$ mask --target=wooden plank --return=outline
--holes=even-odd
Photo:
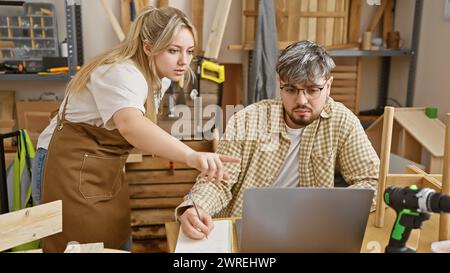
[[[335,79],[342,80],[356,80],[357,78],[357,74],[355,73],[335,73],[337,74],[333,74],[333,76]]]
[[[202,106],[205,107],[209,105],[216,105],[218,101],[218,97],[217,93],[210,94],[202,93],[200,97],[202,98]],[[162,104],[163,102],[163,107],[168,107],[169,103],[169,97],[170,96],[166,95],[163,97]],[[194,101],[195,100],[187,99],[185,105],[189,107],[194,107]],[[227,81],[225,83],[228,81],[229,76],[228,75],[229,70],[225,70],[227,74],[226,77],[227,77]],[[185,97],[189,98],[189,93],[185,91]],[[166,113],[166,110],[163,110],[163,113]]]
[[[343,30],[342,43],[344,44],[353,43],[353,44],[356,42],[350,42],[348,38],[349,20],[350,7],[350,3],[348,3],[352,0],[345,0],[344,3],[344,10],[346,14],[346,17],[345,15],[342,25],[343,23]]]
[[[0,126],[0,134],[3,133],[8,133],[12,131],[12,127],[10,121],[14,121],[14,111],[15,95],[15,91],[0,91],[0,120],[3,121],[3,126]],[[4,145],[9,147],[12,146],[12,140],[10,139],[5,139],[4,141]]]
[[[337,65],[333,70],[333,74],[337,73],[338,72],[357,72],[358,70],[358,66],[356,65]]]
[[[204,8],[204,0],[192,0],[191,2],[192,16],[192,21],[197,31],[197,41],[198,43],[196,48],[197,52],[197,54],[202,55],[203,51],[203,30]]]
[[[336,5],[336,0],[327,0],[326,3],[326,13],[330,15],[325,19],[325,41],[323,45],[327,46],[333,44],[333,36],[338,35],[338,33],[334,33],[335,18],[329,18],[331,17],[335,17],[331,15],[337,14],[333,11],[335,11]],[[345,14],[342,15],[345,16]]]
[[[14,109],[15,97],[15,91],[5,91],[1,90],[0,93],[0,120],[13,120]]]
[[[346,16],[345,12],[334,12],[334,5],[328,5],[330,2],[331,4],[333,0],[329,0],[331,1],[328,3],[327,4],[327,9],[332,7],[333,9],[328,10],[326,11],[312,12],[306,11],[308,12],[303,12],[297,13],[297,16],[302,17],[307,17],[322,18],[322,17],[326,19],[333,18],[343,18]]]
[[[332,98],[337,101],[344,102],[352,102],[354,103],[355,98],[354,94],[331,94]]]
[[[131,249],[132,253],[167,253],[168,251],[167,241],[164,239],[165,240],[158,239],[154,239],[156,240],[141,240],[133,241],[132,247]]]
[[[443,167],[443,158],[441,157],[436,157],[432,155],[430,160],[428,172],[431,174],[437,174],[442,173]]]
[[[227,108],[227,105],[236,106],[242,104],[244,96],[244,83],[243,64],[225,64],[225,68],[227,80],[225,81],[222,99],[223,119],[224,129],[226,125],[226,120],[228,113],[226,112]]]
[[[378,193],[384,193],[386,188],[388,172],[389,168],[391,145],[392,141],[392,133],[394,117],[394,107],[385,107],[383,122],[382,142],[381,146],[380,167],[378,189]],[[384,227],[385,209],[386,206],[383,200],[383,194],[377,194],[376,220],[375,227]]]
[[[130,1],[132,0],[122,0],[120,1],[121,5],[121,23],[122,29],[124,33],[128,33],[130,25],[131,25],[131,18]]]
[[[361,18],[362,4],[363,2],[359,0],[352,0],[351,2],[350,11],[349,26],[349,30],[348,41],[352,43],[358,43],[358,41],[360,30]]]
[[[120,42],[122,42],[125,38],[125,37],[124,33],[112,11],[111,7],[109,5],[106,0],[102,0],[100,1],[104,9],[109,21],[115,32]]]
[[[49,236],[62,231],[62,201],[58,200],[53,202],[1,215],[0,216],[0,251],[4,250],[26,243]]]
[[[326,19],[324,18],[317,18],[316,38],[316,40],[315,41],[321,45],[326,45]],[[317,7],[319,12],[326,11],[327,7],[327,0],[318,0],[318,5]]]
[[[205,51],[205,57],[216,60],[218,59],[219,53],[221,46],[226,24],[227,22],[230,9],[231,5],[231,0],[223,0],[218,3],[214,18],[208,38],[208,40]]]
[[[424,175],[426,174],[423,170],[418,167],[414,165],[409,165],[405,166],[405,173],[408,174],[420,174]]]
[[[360,110],[360,92],[361,88],[362,70],[362,58],[358,57],[357,58],[357,68],[358,66],[357,75],[357,81],[355,97],[355,108],[354,112],[357,116],[359,114]]]
[[[411,185],[421,185],[423,180],[423,175],[419,174],[420,175],[414,174],[388,174],[386,178],[386,187],[393,186],[406,186],[404,187]]]
[[[157,0],[158,4],[157,5],[159,8],[164,7],[170,6],[169,5],[169,0]]]
[[[276,8],[276,19],[277,31],[278,39],[279,41],[283,41],[287,40],[287,34],[286,30],[288,26],[288,16],[287,5],[287,1],[283,0],[275,0]]]
[[[59,101],[16,101],[17,114],[18,124],[19,128],[23,128],[27,129],[27,123],[26,119],[27,113],[34,113],[36,116],[36,113],[43,113],[43,115],[49,116],[54,112],[58,110],[61,102]],[[38,131],[39,133],[42,131]]]
[[[436,119],[429,119],[421,109],[416,110],[404,111],[401,107],[395,114],[395,120],[403,127],[426,149],[435,157],[442,157],[444,154],[444,144],[445,126],[440,120]]]
[[[245,43],[254,43],[256,38],[256,18],[254,17],[245,17],[245,20],[243,20],[245,23],[245,40],[244,38]],[[246,7],[242,10],[247,10],[251,11],[258,12],[258,1],[254,0],[244,0],[242,4]]]
[[[422,148],[420,144],[413,138],[409,132],[407,132],[403,127],[400,133],[400,140],[401,138],[400,144],[401,148],[399,148],[400,152],[399,155],[405,158],[414,162],[419,163],[421,162]]]
[[[441,192],[442,190],[442,182],[436,179],[431,175],[426,174],[423,178],[422,187],[428,187],[433,189],[437,192]]]
[[[299,20],[299,40],[304,40],[308,39],[308,21],[309,21],[307,17],[302,16]],[[309,5],[309,1],[307,0],[302,0],[300,6],[300,11],[301,13],[306,12],[308,12]]]
[[[383,20],[383,41],[387,41],[387,39],[388,33],[393,31],[394,29],[394,3],[395,5],[394,0],[386,0],[388,1],[386,9],[384,13]]]
[[[130,199],[130,205],[132,209],[157,209],[170,208],[174,209],[183,202],[183,198],[181,197],[172,197],[168,198],[167,197],[163,198],[150,198],[134,199]]]
[[[308,18],[308,39],[312,41],[316,41],[317,39],[317,18]],[[318,0],[310,0],[309,3],[308,10],[311,12],[317,12],[318,10]]]
[[[332,84],[333,88],[333,89],[337,87],[356,87],[357,83],[357,81],[355,80],[338,80],[334,79]]]
[[[164,240],[166,238],[166,234],[165,225],[154,225],[150,226],[146,226],[134,227],[132,229],[132,234],[133,240],[145,240],[160,239]]]
[[[141,154],[129,154],[129,156],[127,158],[126,163],[141,163],[143,160],[143,155]]]
[[[197,177],[201,173],[197,170],[191,169],[193,170],[178,170],[174,171],[173,175],[170,174],[169,170],[155,171],[126,171],[126,180],[130,185],[149,184],[160,184],[165,183],[163,184],[174,183],[190,183],[195,182]]]
[[[6,130],[4,131],[7,132],[8,132],[12,130],[12,129],[15,125],[15,120],[0,120],[0,129],[8,129]]]
[[[156,157],[144,157],[142,163],[135,163],[127,164],[126,167],[127,171],[132,170],[166,170],[170,168],[170,161],[168,160]],[[174,169],[191,169],[190,167],[183,163],[175,162],[173,162]]]
[[[368,32],[374,32],[376,27],[384,13],[386,9],[388,2],[388,0],[381,0],[381,5],[377,7],[377,9],[375,13],[372,18],[368,28],[367,29]]]
[[[331,94],[334,95],[334,94],[349,95],[355,96],[356,88],[346,87],[333,87],[331,90]]]
[[[154,198],[177,197],[182,197],[186,195],[195,183],[185,183],[181,184],[162,184],[140,185],[129,185],[130,198]]]
[[[159,224],[163,224],[167,222],[175,221],[174,209],[170,208],[168,209],[153,209],[131,210],[131,223],[132,227],[137,226],[145,226]]]
[[[335,18],[334,24],[334,28],[333,32],[334,32],[333,40],[332,44],[343,44],[344,42],[343,36],[344,20],[343,18]],[[343,12],[345,18],[348,14],[344,12],[345,10],[345,0],[336,0],[336,12]]]
[[[447,114],[446,122],[445,143],[444,147],[445,152],[443,160],[443,165],[442,190],[441,192],[446,195],[450,195],[450,114]],[[443,241],[444,240],[450,240],[450,218],[448,213],[441,213],[440,219],[439,234],[439,240]]]
[[[300,0],[292,0],[287,3],[288,7],[288,14],[287,35],[287,40],[294,41],[298,40],[299,36],[299,20],[298,11],[300,10],[301,6]]]

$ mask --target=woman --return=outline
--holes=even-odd
[[[61,199],[63,203],[63,232],[42,240],[42,249],[47,252],[62,252],[69,241],[76,241],[80,243],[103,242],[107,248],[121,248],[130,238],[130,215],[128,185],[124,181],[124,167],[128,152],[133,147],[172,160],[181,161],[199,170],[210,179],[228,179],[223,167],[223,162],[236,162],[236,159],[211,153],[197,153],[155,125],[157,104],[160,102],[161,78],[166,77],[177,82],[183,75],[190,79],[192,72],[189,67],[195,44],[195,29],[184,14],[178,10],[170,7],[159,9],[148,7],[136,18],[124,42],[95,58],[81,69],[67,87],[67,95],[60,108],[59,114],[39,137],[37,154],[34,164],[33,198],[39,200],[40,179],[42,178],[42,204]]]

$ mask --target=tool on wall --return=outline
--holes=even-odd
[[[195,118],[194,131],[195,135],[201,134],[202,129],[201,116],[202,118],[200,82],[202,78],[212,81],[219,84],[218,100],[217,104],[221,107],[223,88],[223,83],[225,80],[225,70],[223,65],[218,64],[217,60],[220,50],[231,5],[231,0],[223,0],[218,2],[214,18],[208,39],[205,52],[203,56],[196,56],[196,81],[189,97],[194,100],[194,106],[197,111],[193,114],[198,118]]]

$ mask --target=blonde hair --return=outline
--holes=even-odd
[[[156,8],[150,7],[146,7],[137,17],[131,26],[123,42],[111,49],[97,56],[82,67],[81,69],[69,83],[65,91],[70,94],[78,94],[84,91],[92,73],[98,66],[106,64],[115,64],[129,59],[133,60],[146,79],[148,84],[147,111],[147,117],[156,122],[156,112],[155,99],[161,97],[161,81],[157,73],[155,60],[155,56],[167,49],[173,41],[173,39],[180,29],[184,27],[191,31],[196,45],[197,36],[195,28],[184,13],[177,9],[172,7]],[[188,67],[185,76],[185,82],[189,82],[193,78],[194,72]],[[148,57],[144,51],[144,45],[147,41],[151,46],[151,50]]]

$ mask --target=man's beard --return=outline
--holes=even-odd
[[[310,124],[315,120],[317,119],[319,115],[316,115],[314,114],[312,109],[305,106],[296,106],[289,112],[287,112],[288,115],[292,122],[300,126],[306,126]],[[295,117],[294,113],[292,113],[296,110],[300,110],[299,109],[307,110],[310,111],[311,116],[307,118],[305,117]]]

